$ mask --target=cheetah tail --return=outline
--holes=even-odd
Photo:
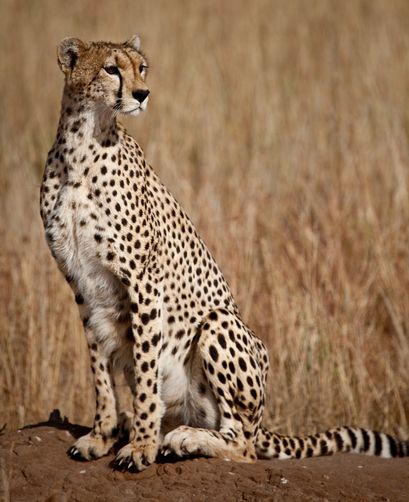
[[[257,457],[262,458],[275,458],[284,459],[313,457],[333,454],[339,452],[348,452],[359,453],[387,458],[409,456],[409,441],[403,441],[384,433],[361,428],[354,428],[345,426],[327,430],[328,431],[302,437],[290,436],[285,436],[273,433],[262,427],[259,430],[256,443]]]

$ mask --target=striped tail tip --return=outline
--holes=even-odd
[[[277,458],[281,459],[304,458],[331,455],[335,453],[348,452],[388,458],[409,456],[409,441],[403,441],[384,433],[362,428],[346,427],[333,428],[318,434],[301,437],[282,436],[261,428],[258,433],[256,445],[257,454],[259,458]]]

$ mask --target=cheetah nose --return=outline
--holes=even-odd
[[[149,90],[136,90],[132,92],[132,97],[141,103],[146,99],[150,92]]]

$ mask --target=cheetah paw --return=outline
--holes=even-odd
[[[167,434],[164,439],[161,448],[161,454],[165,457],[172,454],[182,457],[192,455],[207,455],[208,452],[204,451],[203,446],[200,441],[200,431],[187,426],[181,426]]]
[[[116,438],[107,438],[100,435],[93,435],[90,433],[78,439],[67,451],[67,455],[73,459],[79,461],[87,461],[99,458],[107,454],[116,440]]]
[[[152,444],[140,444],[131,442],[122,448],[118,453],[112,464],[114,469],[122,471],[137,472],[144,470],[155,461],[158,450],[157,446]]]

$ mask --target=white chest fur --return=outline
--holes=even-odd
[[[112,345],[112,350],[116,349],[118,345],[116,337],[112,337],[113,331],[117,332],[117,321],[124,316],[129,304],[127,296],[123,286],[116,276],[101,262],[101,255],[104,251],[103,243],[97,243],[100,228],[107,223],[97,205],[88,198],[89,189],[85,186],[74,188],[66,184],[61,187],[57,195],[57,202],[45,222],[47,239],[51,250],[60,268],[69,279],[71,284],[77,293],[88,300],[87,307],[90,317],[89,321],[99,334],[98,338]]]

